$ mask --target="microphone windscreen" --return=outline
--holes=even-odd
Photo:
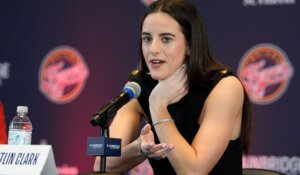
[[[127,82],[123,89],[125,91],[129,93],[130,97],[130,99],[134,98],[138,98],[141,93],[141,88],[139,84],[136,82],[130,81],[128,82]]]

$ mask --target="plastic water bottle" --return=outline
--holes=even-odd
[[[17,113],[15,117],[12,120],[9,126],[8,143],[8,144],[13,145],[29,145],[31,144],[32,130],[32,124],[28,116],[27,117],[28,111],[28,107],[26,106],[17,106]]]

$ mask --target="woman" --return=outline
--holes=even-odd
[[[209,174],[242,174],[242,154],[247,151],[250,139],[250,130],[251,122],[250,118],[249,101],[241,82],[226,67],[215,60],[209,51],[207,36],[203,25],[196,8],[186,0],[160,0],[151,4],[142,18],[141,25],[141,47],[142,67],[141,76],[138,81],[143,91],[138,99],[132,100],[119,110],[110,127],[110,137],[122,138],[122,150],[121,157],[113,158],[108,158],[106,170],[110,172],[126,172],[148,158],[155,174],[169,175],[174,174],[200,175]],[[142,129],[139,136],[139,123],[144,118],[148,123]],[[94,170],[99,170],[99,156],[95,162]]]

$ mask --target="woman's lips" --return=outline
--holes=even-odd
[[[166,61],[155,59],[149,61],[152,68],[158,68],[162,66]]]

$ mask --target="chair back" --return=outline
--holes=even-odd
[[[250,168],[244,168],[243,171],[242,175],[284,175],[283,173],[271,170],[264,169]]]

